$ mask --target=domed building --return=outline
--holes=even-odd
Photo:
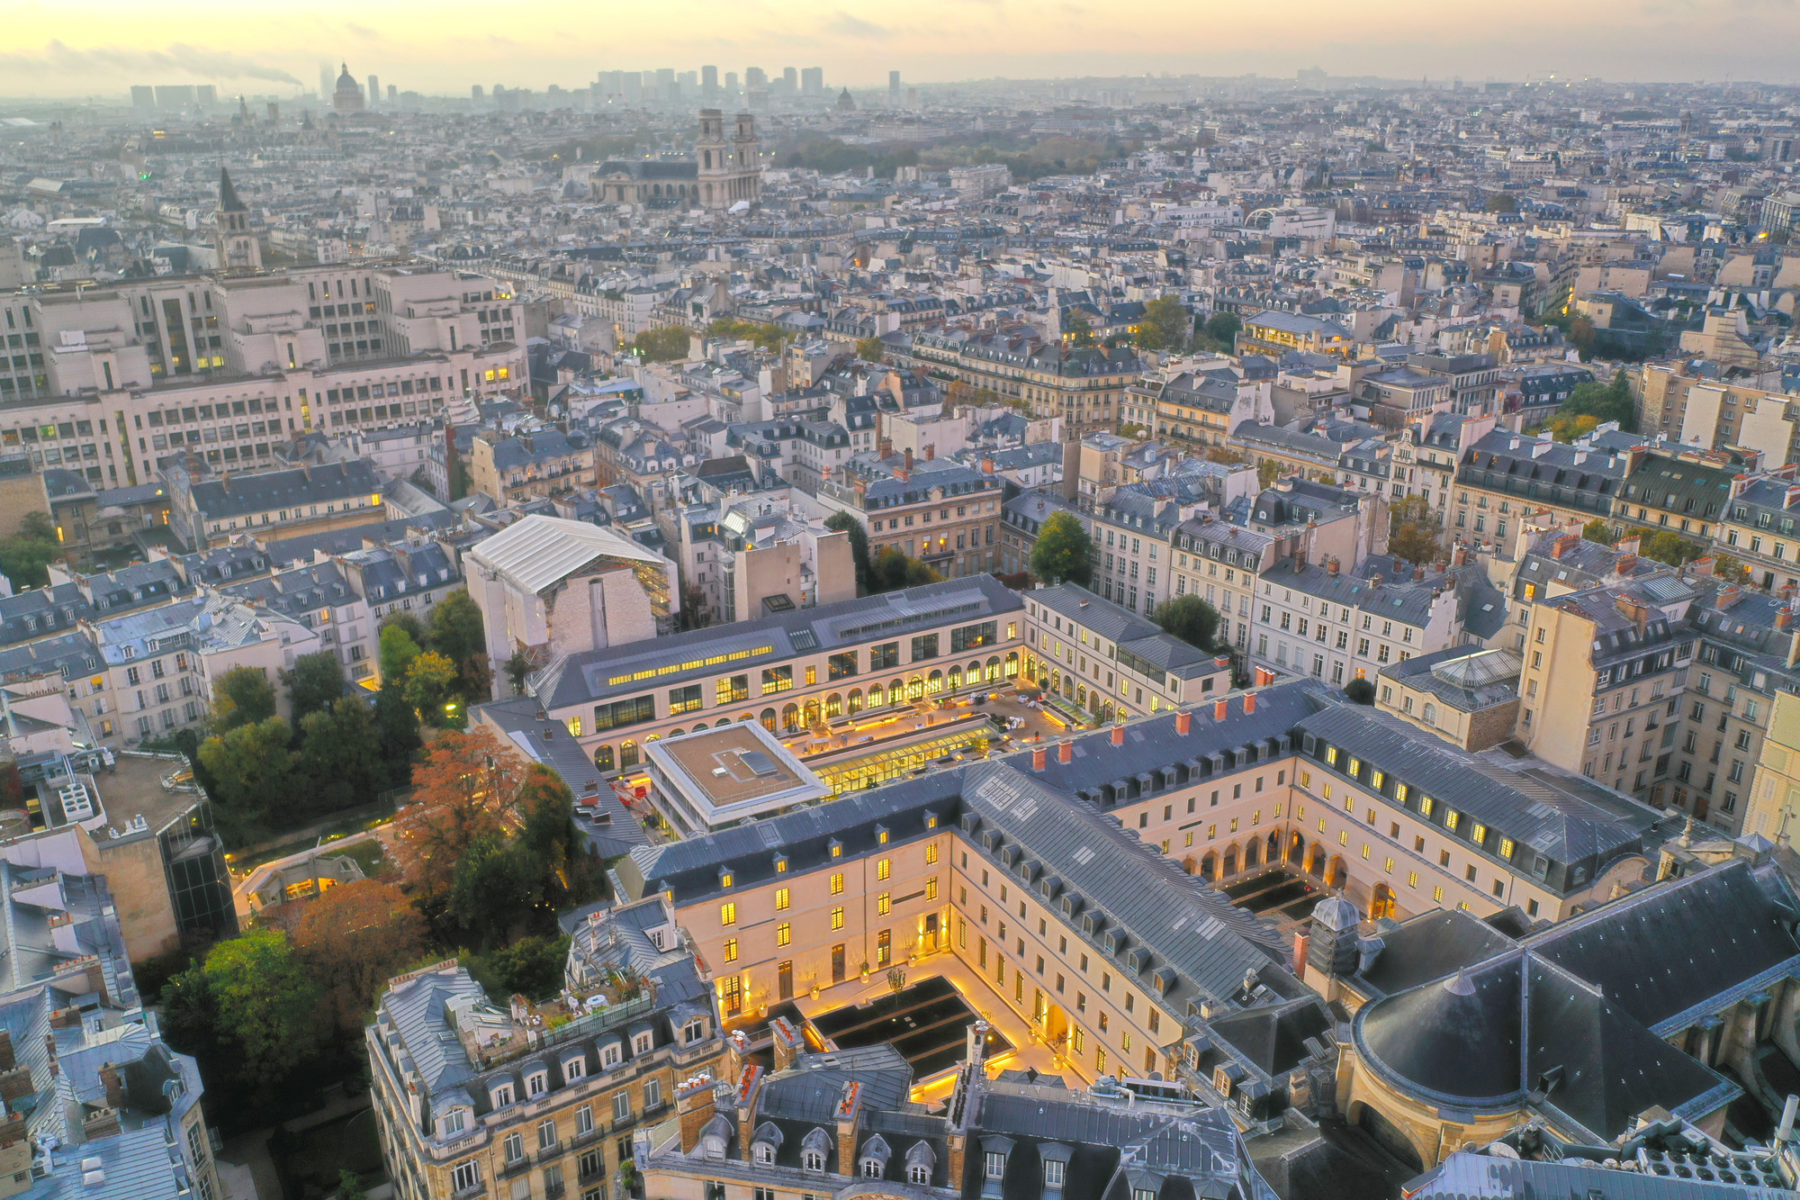
[[[836,111],[846,113],[855,111],[856,105],[853,97],[846,87],[841,92],[836,101]]]
[[[365,96],[361,86],[348,70],[346,62],[341,67],[341,73],[336,83],[333,98],[333,108],[336,113],[345,116],[362,112],[365,106]]]

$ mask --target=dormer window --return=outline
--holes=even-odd
[[[444,1137],[454,1136],[461,1133],[467,1126],[467,1110],[459,1108],[448,1111],[439,1121],[439,1136]]]
[[[632,1051],[634,1055],[642,1055],[650,1053],[653,1047],[653,1034],[647,1029],[634,1034],[632,1038]]]
[[[997,1151],[989,1151],[985,1156],[985,1177],[990,1180],[1001,1180],[1004,1175],[1007,1157],[1005,1153]]]
[[[509,1082],[494,1086],[490,1093],[490,1099],[494,1109],[502,1108],[512,1105],[516,1099],[514,1086]]]
[[[586,1076],[586,1066],[585,1059],[577,1057],[564,1061],[563,1066],[564,1081],[572,1082]]]
[[[528,1098],[536,1098],[547,1093],[548,1089],[548,1074],[544,1071],[538,1071],[527,1075],[525,1082],[525,1093]]]
[[[1063,1186],[1066,1172],[1066,1163],[1062,1161],[1053,1159],[1048,1159],[1043,1162],[1044,1185],[1046,1189],[1059,1189]]]
[[[803,1163],[804,1169],[810,1172],[823,1172],[825,1163],[825,1156],[822,1152],[815,1150],[807,1150],[803,1156]]]
[[[602,1048],[600,1057],[602,1067],[608,1069],[617,1066],[622,1060],[622,1050],[618,1042],[608,1044]]]

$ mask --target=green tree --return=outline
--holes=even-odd
[[[1683,565],[1704,555],[1707,549],[1703,543],[1683,537],[1677,533],[1667,530],[1655,530],[1641,536],[1639,550],[1641,556],[1677,566]]]
[[[1430,563],[1441,556],[1441,523],[1435,510],[1421,496],[1411,495],[1390,507],[1389,552],[1394,555],[1414,564]]]
[[[855,343],[855,351],[859,359],[873,363],[881,362],[884,358],[886,353],[886,346],[880,337],[859,338]]]
[[[240,726],[264,721],[276,713],[276,694],[273,686],[262,670],[245,666],[232,667],[214,683],[210,722],[215,732],[224,733]]]
[[[1737,558],[1728,554],[1714,553],[1714,575],[1728,583],[1739,584],[1749,584],[1752,577],[1750,570]]]
[[[690,332],[682,326],[667,326],[645,331],[627,346],[627,350],[649,363],[679,361],[685,361],[688,355],[690,343]]]
[[[357,1172],[347,1168],[340,1168],[339,1180],[336,1200],[366,1200],[366,1191]]]
[[[284,673],[284,681],[288,691],[292,720],[300,725],[307,715],[326,709],[344,695],[346,682],[342,664],[334,652],[326,650],[302,656],[296,659],[292,670]]]
[[[837,510],[830,514],[824,522],[826,529],[844,532],[848,535],[858,587],[866,595],[872,591],[870,547],[866,529],[861,521],[845,510]]]
[[[1050,515],[1041,525],[1030,559],[1031,572],[1049,585],[1067,582],[1086,586],[1091,580],[1094,564],[1094,548],[1088,532],[1077,517],[1065,511],[1058,511]]]
[[[384,624],[380,631],[378,657],[382,681],[403,681],[414,660],[422,653],[420,642],[402,625],[396,623]]]
[[[1584,540],[1610,546],[1616,541],[1617,533],[1611,523],[1602,518],[1596,518],[1585,524],[1580,534]]]
[[[920,560],[908,556],[892,545],[881,549],[871,566],[871,593],[877,593],[893,591],[940,581],[943,576]]]
[[[1205,331],[1208,338],[1216,344],[1228,348],[1234,346],[1236,338],[1242,329],[1242,321],[1236,314],[1228,312],[1216,312],[1206,322]]]
[[[1550,424],[1555,437],[1555,423],[1558,418],[1570,418],[1571,424],[1575,418],[1592,417],[1595,425],[1607,422],[1617,422],[1622,431],[1629,432],[1636,430],[1635,409],[1627,376],[1620,369],[1609,383],[1585,382],[1575,386]]]
[[[1204,651],[1210,651],[1213,647],[1221,615],[1197,594],[1189,593],[1172,598],[1157,607],[1152,618],[1164,631]]]
[[[290,749],[291,731],[286,722],[277,716],[256,723],[241,725],[207,739],[199,748],[199,760],[214,781],[211,797],[219,807],[221,818],[242,834],[247,823],[253,826],[268,819],[282,824],[292,815],[286,811],[292,798],[294,762]]]
[[[1063,322],[1063,332],[1065,339],[1075,346],[1084,346],[1091,345],[1097,340],[1090,320],[1081,311],[1072,311]]]
[[[466,846],[456,860],[443,916],[454,925],[461,938],[486,947],[501,944],[525,921],[538,900],[538,873],[529,853],[499,832],[482,835]]]
[[[1352,680],[1344,687],[1345,696],[1354,703],[1361,705],[1372,705],[1375,699],[1376,691],[1374,684],[1366,678],[1358,678]]]
[[[1257,463],[1258,486],[1262,489],[1272,488],[1278,480],[1283,477],[1284,467],[1278,460],[1264,459]]]
[[[1585,315],[1579,315],[1574,317],[1570,323],[1567,336],[1570,343],[1578,352],[1583,362],[1591,359],[1598,336],[1596,327],[1591,318]]]
[[[302,739],[298,762],[299,775],[306,781],[309,805],[315,812],[329,812],[373,801],[388,785],[388,769],[383,761],[374,712],[360,698],[342,696],[328,708],[309,713],[300,723]]]
[[[1190,338],[1193,323],[1192,318],[1179,299],[1173,296],[1164,296],[1149,302],[1141,319],[1136,340],[1139,347],[1148,350],[1179,350],[1185,347]]]
[[[1494,192],[1489,194],[1485,202],[1486,212],[1500,214],[1509,214],[1518,212],[1518,203],[1516,197],[1506,192]]]
[[[462,695],[475,696],[485,693],[488,687],[485,631],[481,613],[465,587],[448,593],[433,609],[429,621],[428,645],[451,660],[456,667]]]
[[[466,966],[492,997],[519,994],[534,998],[544,998],[555,994],[562,986],[570,938],[557,936],[525,936],[499,946],[488,953],[471,957]]]
[[[0,541],[0,572],[18,589],[45,586],[48,582],[48,565],[62,557],[62,549],[54,523],[46,513],[34,511],[24,514],[18,533]]]
[[[387,768],[386,787],[402,787],[411,782],[414,760],[422,745],[418,718],[413,706],[405,700],[403,679],[397,677],[384,683],[377,694],[374,713],[376,734],[381,760]]]
[[[275,1089],[319,1049],[323,1032],[321,991],[296,955],[285,934],[275,930],[257,930],[215,945],[205,958],[204,974],[221,1035],[241,1056],[240,1074],[247,1084]]]
[[[450,659],[434,650],[427,650],[415,657],[408,667],[405,678],[404,693],[408,703],[418,710],[423,720],[435,725],[442,724],[445,704],[457,679],[457,671]]]
[[[521,695],[524,691],[527,679],[532,669],[531,662],[522,649],[516,649],[506,661],[504,669],[514,695]]]

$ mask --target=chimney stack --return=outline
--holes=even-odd
[[[1793,618],[1793,612],[1791,607],[1783,607],[1776,612],[1775,619],[1775,625],[1777,629],[1786,630],[1791,626]]]
[[[985,457],[981,460],[980,467],[982,473],[989,475],[995,474],[996,470],[996,465],[993,457]]]
[[[1223,721],[1227,718],[1229,710],[1229,699],[1221,698],[1215,702],[1214,711],[1214,717],[1215,721]]]
[[[1244,698],[1244,711],[1246,715],[1254,714],[1256,706],[1256,692],[1246,692]]]
[[[1262,687],[1270,685],[1274,683],[1275,677],[1274,673],[1266,668],[1258,667],[1255,673],[1255,683],[1257,687]]]
[[[1046,769],[1048,752],[1046,747],[1040,743],[1034,746],[1032,752],[1032,770],[1041,772]]]
[[[1180,736],[1187,736],[1191,731],[1191,712],[1186,709],[1178,710],[1176,718],[1175,729],[1176,734]]]
[[[910,474],[914,467],[914,453],[911,447],[904,449],[903,458],[904,469]]]
[[[1122,723],[1115,723],[1112,728],[1111,739],[1112,745],[1116,747],[1122,747],[1125,739],[1125,731]]]
[[[1058,762],[1065,765],[1072,763],[1073,751],[1072,741],[1066,737],[1059,740],[1058,747]]]
[[[697,1146],[700,1133],[715,1114],[716,1106],[713,1077],[704,1071],[677,1084],[677,1109],[683,1153],[692,1153]]]

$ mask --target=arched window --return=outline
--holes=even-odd
[[[797,705],[790,703],[784,706],[781,715],[782,728],[787,731],[793,731],[800,727],[800,711]]]
[[[629,769],[637,766],[639,762],[639,747],[635,740],[627,740],[620,745],[619,760],[621,769]]]
[[[595,749],[594,759],[597,770],[607,772],[614,769],[615,762],[614,749],[610,744],[602,744]]]
[[[952,693],[960,690],[962,683],[962,675],[960,667],[952,666],[947,673],[947,686]]]
[[[855,716],[862,711],[863,699],[860,689],[853,689],[847,696],[847,715]]]
[[[1019,671],[1019,655],[1017,651],[1012,651],[1007,654],[1005,661],[1005,677],[1010,678],[1017,678]]]
[[[923,1165],[914,1165],[909,1168],[909,1182],[916,1185],[929,1185],[930,1168]]]
[[[916,701],[923,698],[925,687],[925,683],[922,677],[915,675],[908,681],[906,696],[908,700]]]
[[[837,718],[843,715],[843,699],[841,694],[835,692],[827,696],[824,705],[824,714],[827,719]]]
[[[1424,706],[1422,712],[1422,720],[1428,725],[1435,727],[1437,711],[1434,703],[1427,702]]]
[[[938,695],[943,691],[944,679],[942,671],[933,669],[927,678],[926,691],[928,695]]]
[[[772,708],[767,708],[762,711],[760,718],[760,722],[768,731],[772,733],[776,732],[776,711]]]

